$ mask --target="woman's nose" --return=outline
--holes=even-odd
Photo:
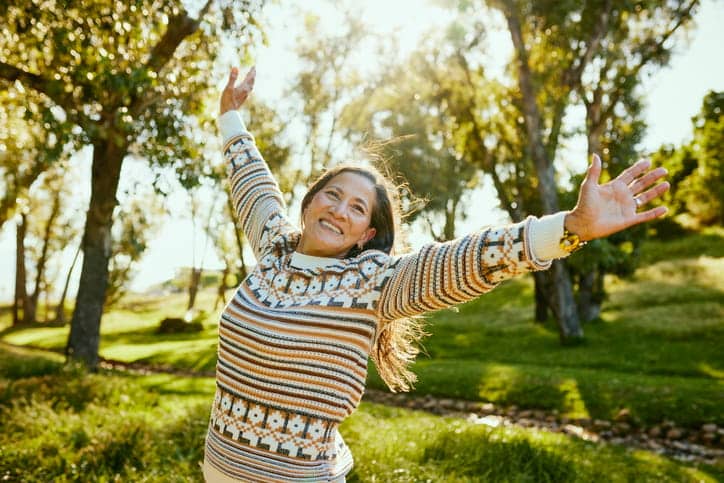
[[[338,218],[345,218],[347,213],[347,205],[345,202],[341,201],[337,203],[336,203],[332,206],[331,211],[334,216]]]

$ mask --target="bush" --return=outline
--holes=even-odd
[[[201,322],[197,321],[187,322],[180,318],[166,318],[161,321],[158,332],[162,334],[178,333],[201,332],[203,329]]]

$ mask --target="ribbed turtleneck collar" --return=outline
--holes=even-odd
[[[313,270],[327,267],[341,262],[341,260],[336,258],[320,257],[313,256],[304,254],[294,251],[291,256],[291,260],[290,262],[293,267],[301,269],[309,269]]]

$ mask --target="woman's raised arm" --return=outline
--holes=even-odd
[[[224,141],[223,155],[227,163],[227,169],[231,185],[231,194],[236,216],[258,260],[271,247],[271,243],[281,232],[295,229],[284,215],[284,200],[277,183],[257,147],[253,137],[247,130],[238,109],[242,107],[254,87],[255,73],[254,67],[249,71],[242,82],[237,86],[238,69],[232,68],[228,82],[221,95],[219,125]]]

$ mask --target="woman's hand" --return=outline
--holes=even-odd
[[[622,172],[619,176],[600,186],[601,160],[594,153],[592,162],[580,189],[577,205],[565,218],[565,227],[568,231],[577,235],[582,241],[586,241],[607,236],[637,224],[652,220],[666,214],[668,208],[661,206],[641,212],[638,209],[665,193],[669,188],[669,182],[654,184],[668,173],[664,168],[651,169],[650,160],[640,160]]]
[[[242,106],[253,89],[255,78],[255,67],[251,68],[240,85],[235,86],[239,71],[235,66],[231,70],[228,81],[221,95],[220,104],[220,115],[228,111],[238,109]]]

